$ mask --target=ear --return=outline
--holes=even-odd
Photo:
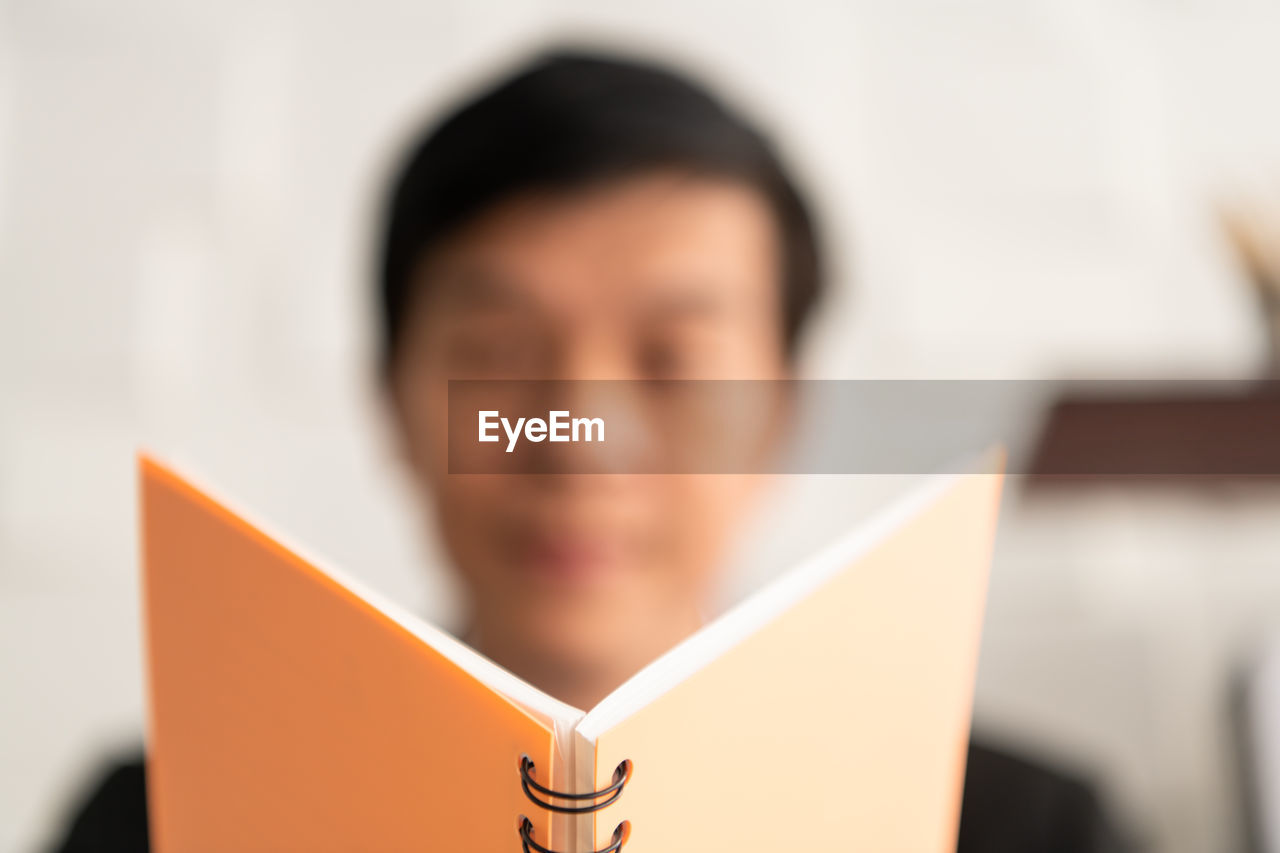
[[[445,380],[409,371],[398,371],[393,368],[380,378],[379,389],[390,446],[400,465],[421,486],[431,486],[448,471],[447,443],[448,429],[447,419],[448,403],[441,387]]]
[[[393,366],[385,365],[380,367],[375,383],[377,389],[382,417],[388,442],[395,457],[403,464],[412,465],[413,456],[410,445],[408,407],[403,386]]]

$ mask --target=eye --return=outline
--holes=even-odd
[[[540,355],[539,343],[526,335],[513,334],[505,330],[495,330],[489,333],[472,333],[452,339],[448,348],[448,360],[452,368],[470,373],[501,375],[510,375],[536,368]]]
[[[639,358],[640,375],[650,378],[676,378],[687,375],[697,367],[697,349],[691,342],[674,339],[650,341],[642,347]]]

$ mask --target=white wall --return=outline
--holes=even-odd
[[[319,552],[438,619],[448,619],[451,597],[434,550],[420,536],[380,434],[368,367],[367,246],[374,189],[399,134],[466,84],[552,34],[576,34],[673,57],[704,73],[774,126],[823,204],[842,287],[812,352],[814,373],[830,376],[1240,375],[1256,368],[1263,346],[1245,291],[1208,222],[1205,204],[1220,192],[1280,183],[1280,113],[1271,106],[1280,72],[1280,6],[1236,0],[982,0],[781,4],[775,8],[652,0],[615,10],[602,3],[499,0],[469,3],[139,0],[8,0],[0,13],[0,849],[24,850],[43,839],[96,754],[134,738],[142,720],[131,454],[144,442],[187,464]],[[1236,650],[1280,615],[1274,493],[1226,496],[1112,494],[1084,500],[1013,501],[998,562],[979,695],[979,717],[1020,743],[1095,766],[1112,786],[1126,815],[1167,851],[1228,850],[1235,833],[1221,694]],[[743,567],[743,585],[836,526],[876,488],[825,481],[789,484],[797,493],[772,536]],[[841,503],[813,498],[845,488]]]

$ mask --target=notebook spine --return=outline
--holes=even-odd
[[[519,763],[522,791],[531,802],[542,809],[559,814],[580,815],[596,812],[614,803],[620,798],[632,772],[632,762],[626,759],[617,766],[610,784],[600,790],[584,793],[571,793],[556,791],[539,783],[535,777],[536,766],[532,759],[526,754],[521,756]],[[519,815],[518,830],[522,845],[523,853],[565,853],[540,845],[534,838],[534,824],[526,815]],[[622,849],[630,835],[630,823],[624,820],[615,828],[610,844],[592,853],[616,853]]]

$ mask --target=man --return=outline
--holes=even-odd
[[[454,112],[410,150],[390,196],[380,277],[383,379],[399,445],[467,593],[466,639],[478,650],[548,693],[588,709],[638,669],[696,629],[729,543],[750,508],[759,481],[745,477],[605,474],[448,475],[446,381],[451,378],[613,379],[791,378],[797,345],[823,286],[819,247],[807,205],[766,138],[706,92],[680,76],[650,65],[582,55],[545,56]],[[975,747],[971,752],[960,846],[961,851],[1091,852],[1111,849],[1089,789],[1007,756]],[[146,840],[143,770],[138,764],[117,769],[75,821],[64,850],[141,849]]]

